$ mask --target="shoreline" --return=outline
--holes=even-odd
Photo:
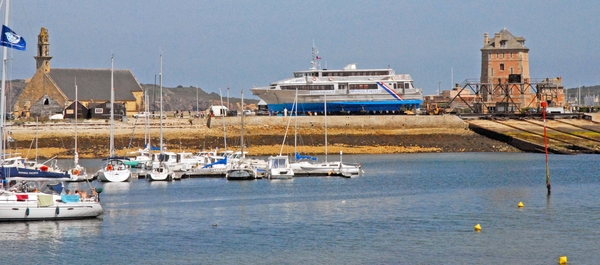
[[[351,117],[352,120],[366,119],[369,123],[362,122],[349,125],[347,117],[334,116],[328,122],[327,135],[328,141],[327,154],[336,154],[341,151],[345,154],[384,154],[407,153],[456,152],[522,152],[512,146],[480,135],[466,128],[461,120],[450,120],[433,116],[389,116]],[[211,119],[212,127],[207,127],[207,120],[170,118],[163,121],[163,140],[169,152],[195,152],[217,148],[224,150],[224,137],[223,122],[225,122],[225,133],[227,137],[227,149],[236,151],[240,150],[240,136],[241,128],[240,119],[233,117]],[[10,152],[29,158],[35,158],[35,140],[37,136],[38,157],[47,158],[55,157],[63,159],[73,158],[75,141],[75,124],[69,121],[38,123],[14,123],[6,128],[7,132],[15,141],[8,145]],[[244,126],[245,151],[251,156],[264,156],[294,153],[294,127],[286,117],[253,116]],[[78,124],[77,129],[79,158],[103,158],[108,156],[109,152],[110,127],[107,120],[87,120]],[[297,143],[296,150],[302,154],[321,155],[325,153],[325,128],[321,125],[323,117],[304,117],[298,127]],[[132,120],[125,122],[115,122],[114,130],[116,154],[122,156],[132,156],[134,152],[143,147],[146,133],[146,126]],[[153,147],[159,144],[160,124],[158,120],[150,120],[149,132]],[[282,148],[284,136],[286,140]]]

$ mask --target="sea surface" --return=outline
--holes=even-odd
[[[149,182],[141,178],[127,183],[90,183],[104,189],[101,199],[105,214],[100,218],[78,221],[0,223],[0,259],[5,264],[557,264],[560,256],[567,256],[570,264],[600,264],[600,155],[550,155],[551,196],[547,196],[545,181],[545,156],[541,154],[511,153],[433,153],[429,154],[368,155],[345,155],[344,161],[361,163],[366,173],[361,177],[349,179],[334,177],[300,177],[290,180],[227,181],[223,179],[197,178],[171,182]],[[83,160],[82,164],[94,172],[100,165],[100,160]],[[69,189],[89,188],[89,183],[69,183]],[[473,228],[478,223],[483,229],[476,233]],[[524,208],[516,207],[522,201]]]

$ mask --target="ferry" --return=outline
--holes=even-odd
[[[329,114],[403,114],[408,112],[419,113],[423,98],[422,90],[414,86],[412,78],[409,74],[396,74],[393,69],[358,69],[356,64],[350,64],[339,70],[320,69],[318,51],[313,47],[311,66],[308,70],[294,72],[294,77],[274,82],[267,87],[250,88],[251,92],[267,103],[269,111],[273,114],[291,112],[296,101],[298,113],[311,114],[323,113],[326,109]]]

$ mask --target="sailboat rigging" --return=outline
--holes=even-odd
[[[152,170],[149,176],[149,180],[156,181],[168,180],[167,181],[173,180],[174,173],[166,163],[167,156],[164,151],[163,140],[163,102],[162,79],[162,53],[160,56],[160,70],[159,74],[160,92],[160,139],[160,153],[157,157],[155,154],[155,160],[153,163]]]
[[[106,163],[104,167],[99,171],[98,176],[98,181],[115,182],[122,182],[129,181],[132,176],[130,169],[131,168],[122,161],[129,159],[121,157],[115,157],[114,140],[114,89],[115,91],[114,82],[114,59],[115,58],[111,57],[111,86],[110,117],[110,134],[109,157],[105,159]]]

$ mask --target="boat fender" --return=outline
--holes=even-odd
[[[313,77],[312,80],[315,81],[317,80],[317,77]]]
[[[55,210],[55,214],[57,215],[60,214],[60,210],[58,206],[57,206]]]
[[[30,210],[27,206],[25,213],[26,216],[29,216]]]

